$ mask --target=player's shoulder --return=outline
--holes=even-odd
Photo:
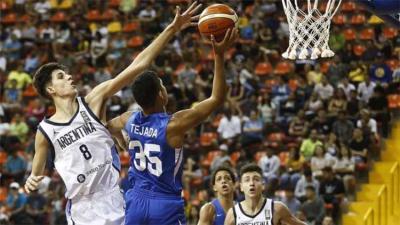
[[[213,204],[211,203],[213,202],[209,202],[207,203],[202,206],[200,210],[200,214],[208,216],[212,216],[215,215],[215,208]]]

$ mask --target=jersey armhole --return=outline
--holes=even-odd
[[[234,219],[234,224],[236,225],[237,223],[237,217],[235,207],[234,205],[232,208],[233,209]],[[241,204],[239,203],[238,203],[236,204]]]
[[[54,162],[55,157],[55,153],[54,146],[50,139],[48,135],[40,125],[38,125],[38,131],[41,132],[47,141],[49,145],[49,148],[51,157],[51,161]]]
[[[105,127],[105,125],[101,121],[98,116],[96,116],[89,106],[87,102],[86,102],[84,97],[78,97],[78,99],[80,99],[84,107],[88,112],[93,119],[100,124]],[[104,105],[104,102],[103,103]]]

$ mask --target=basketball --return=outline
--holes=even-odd
[[[235,27],[238,21],[238,17],[233,9],[228,6],[224,4],[214,4],[204,9],[200,16],[198,25],[200,33],[209,40],[211,35],[214,35],[216,41],[222,41],[227,30]]]

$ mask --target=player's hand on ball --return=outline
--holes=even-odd
[[[233,29],[228,29],[223,40],[220,42],[216,42],[215,38],[212,34],[211,37],[211,41],[215,54],[222,54],[229,48],[234,44],[237,39],[239,35],[237,27]]]
[[[43,176],[36,176],[30,175],[27,180],[25,184],[24,188],[27,194],[33,191],[37,190],[41,180],[45,177]]]
[[[176,7],[176,14],[174,19],[171,25],[176,30],[174,31],[179,31],[184,29],[190,26],[196,26],[200,15],[196,14],[199,9],[202,5],[203,4],[198,4],[195,0],[185,12],[181,14],[181,10],[179,6]]]

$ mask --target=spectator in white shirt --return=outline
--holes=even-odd
[[[327,101],[328,100],[333,96],[334,90],[334,89],[331,84],[329,84],[325,76],[324,75],[321,79],[321,83],[316,84],[314,90],[320,97],[323,101]]]
[[[374,82],[370,81],[370,80],[369,76],[365,76],[365,81],[360,83],[357,91],[359,96],[359,100],[364,104],[367,104],[369,100],[373,93],[374,89],[376,85]]]
[[[312,186],[315,188],[316,192],[317,196],[318,195],[319,187],[320,185],[317,179],[313,178],[311,170],[308,169],[304,171],[304,174],[297,183],[295,189],[295,195],[298,199],[303,200],[307,199],[306,198],[306,187],[308,186]]]
[[[362,129],[364,136],[368,138],[370,135],[376,138],[376,139],[380,138],[378,137],[377,128],[377,124],[376,120],[370,117],[370,113],[367,109],[363,109],[360,113],[361,117],[362,118],[357,121],[357,127]]]
[[[280,166],[280,159],[273,153],[273,149],[268,147],[266,151],[267,154],[261,158],[259,162],[259,166],[261,167],[263,173],[263,177],[266,183],[268,183],[272,181],[273,180],[277,180],[278,178],[278,174]]]
[[[343,78],[343,80],[338,84],[338,88],[342,88],[347,98],[347,100],[350,100],[351,98],[351,92],[352,90],[356,90],[354,85],[350,83],[349,82],[348,78]]]
[[[235,115],[232,115],[232,113],[230,110],[226,110],[224,116],[221,120],[218,127],[218,132],[221,138],[225,140],[234,138],[238,135],[241,134],[241,121],[239,117]]]

